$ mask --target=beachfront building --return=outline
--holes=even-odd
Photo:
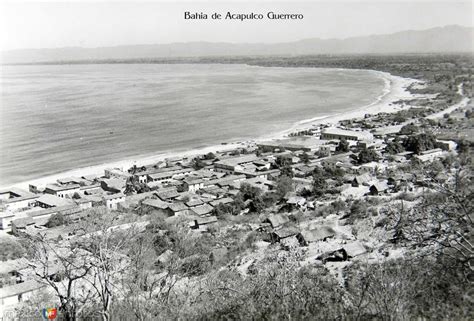
[[[50,184],[45,187],[44,193],[54,195],[63,198],[72,198],[73,195],[80,192],[80,188],[81,186],[77,184],[62,185],[54,184]]]
[[[43,194],[45,195],[41,195],[36,201],[36,204],[34,205],[44,208],[58,207],[65,206],[73,205],[73,201],[65,199],[54,195],[48,194]]]
[[[373,140],[373,135],[366,131],[361,131],[347,130],[335,127],[330,127],[332,128],[327,128],[322,130],[321,135],[321,140],[339,140],[343,139],[351,141],[369,141]]]
[[[161,169],[156,171],[150,172],[146,175],[146,182],[157,182],[166,183],[176,179],[180,179],[188,175],[194,171],[192,168],[183,168],[175,167],[171,170],[172,169],[168,170]]]
[[[88,183],[88,181],[84,179],[76,177],[67,177],[65,178],[61,178],[57,179],[57,183],[60,185],[76,185],[74,184],[80,185],[84,185]]]
[[[104,196],[105,203],[107,208],[113,210],[117,210],[117,204],[124,202],[125,202],[125,196],[122,192],[118,193],[107,195]]]
[[[247,155],[238,157],[234,157],[226,159],[221,160],[214,163],[214,170],[218,172],[227,173],[233,173],[237,170],[244,170],[243,166],[253,163],[253,162],[258,160],[257,156],[253,154],[249,155]]]
[[[17,188],[10,188],[8,189],[4,189],[0,190],[0,207],[5,211],[11,212],[21,210],[19,209],[27,208],[32,205],[39,196],[33,193]]]
[[[120,168],[108,168],[104,170],[104,176],[107,178],[115,178],[127,180],[132,174],[125,172]]]

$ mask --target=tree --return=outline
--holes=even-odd
[[[435,148],[436,144],[436,140],[434,136],[432,134],[422,133],[417,135],[412,135],[406,138],[403,143],[404,148],[408,151],[411,151],[417,154],[421,153],[421,152]]]
[[[423,194],[421,202],[409,212],[395,210],[389,211],[394,235],[404,235],[403,240],[412,246],[423,247],[431,252],[446,256],[464,265],[466,273],[472,273],[470,263],[474,258],[474,225],[472,214],[474,210],[472,201],[473,197],[473,186],[472,168],[465,168],[461,167],[455,170],[454,180],[449,180],[445,183],[439,183],[433,178],[429,186],[437,192]]]
[[[307,153],[305,152],[304,152],[300,155],[300,159],[303,163],[308,164],[309,162],[309,157]]]
[[[471,147],[471,143],[467,140],[463,139],[459,141],[457,145],[457,151],[462,154],[467,154],[469,151]]]
[[[378,155],[373,149],[369,149],[365,148],[366,149],[362,149],[359,153],[357,159],[358,164],[364,164],[370,162],[377,161],[379,160],[379,156]]]
[[[232,205],[228,204],[219,203],[218,205],[214,207],[213,212],[214,215],[218,217],[220,217],[228,214],[231,215],[237,215],[240,210],[237,211],[236,207]]]
[[[287,193],[292,191],[294,190],[293,186],[293,182],[291,178],[287,176],[283,175],[283,177],[281,174],[277,181],[277,183],[276,192],[280,199],[284,197]]]
[[[127,195],[129,195],[146,192],[150,191],[150,188],[144,183],[139,182],[139,180],[138,176],[131,176],[127,178],[126,185],[124,193]]]
[[[402,144],[401,144],[399,140],[394,139],[393,141],[387,143],[385,150],[386,153],[391,154],[396,154],[404,152],[404,148]]]
[[[291,166],[292,162],[291,157],[287,156],[278,156],[275,162],[276,166],[280,169],[280,175],[291,177],[293,177],[293,171]]]
[[[49,228],[64,225],[66,222],[66,220],[63,214],[59,213],[53,215],[47,220],[49,221],[45,225]]]
[[[198,170],[204,168],[206,165],[207,164],[203,162],[200,158],[197,157],[193,159],[192,164],[193,169]]]
[[[130,263],[129,257],[125,255],[124,251],[129,243],[137,233],[134,225],[121,229],[114,229],[114,218],[106,213],[101,213],[93,216],[89,221],[85,222],[83,227],[85,231],[92,231],[85,236],[81,241],[81,246],[83,250],[87,252],[86,257],[90,266],[89,272],[85,278],[95,293],[96,297],[100,303],[100,308],[102,319],[106,321],[110,320],[110,312],[112,301],[116,294],[117,290],[116,285],[121,276],[128,268]]]
[[[408,124],[406,125],[405,125],[401,128],[399,133],[402,135],[412,135],[418,132],[419,132],[419,128],[416,125],[412,124]]]
[[[167,301],[171,290],[177,280],[175,276],[177,272],[177,260],[174,254],[169,255],[169,257],[166,261],[158,259],[155,249],[153,241],[155,237],[153,233],[147,232],[136,236],[126,250],[127,255],[130,259],[130,263],[128,267],[120,277],[121,281],[121,296],[126,304],[128,310],[133,311],[133,319],[144,320],[149,320],[153,318],[153,314],[157,307]],[[160,268],[166,272],[161,274],[156,265],[157,259],[162,265]]]
[[[317,175],[313,175],[313,184],[312,188],[313,194],[314,195],[318,197],[323,195],[326,191],[328,187],[327,181],[325,177],[322,175],[321,175],[315,174]]]
[[[78,242],[64,242],[59,240],[49,239],[40,233],[35,236],[27,236],[26,241],[28,246],[29,258],[29,264],[38,280],[47,285],[52,289],[59,300],[59,311],[65,321],[74,321],[80,309],[91,297],[91,293],[83,288],[81,292],[77,287],[77,283],[84,281],[92,267],[86,252],[79,246]]]
[[[344,152],[348,152],[349,150],[349,143],[344,139],[345,138],[341,139],[336,147],[336,151],[339,152],[343,153]]]
[[[24,256],[25,252],[25,248],[22,243],[17,240],[13,238],[7,237],[0,237],[0,261],[13,260],[21,257]]]
[[[240,191],[238,195],[240,194],[242,199],[244,202],[248,200],[250,200],[248,207],[251,213],[252,212],[257,212],[257,213],[261,211],[265,208],[265,204],[261,196],[261,190],[257,187],[255,187],[247,183],[243,183],[240,187]]]
[[[207,153],[204,157],[204,159],[208,160],[212,160],[216,158],[215,154],[211,152]]]

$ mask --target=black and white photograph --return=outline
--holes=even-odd
[[[137,1],[81,0],[19,1],[0,1],[0,321],[47,320],[73,321],[226,320],[462,320],[474,320],[474,111],[472,80],[474,64],[474,13],[472,0],[260,0]]]

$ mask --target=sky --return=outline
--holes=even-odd
[[[376,0],[365,1],[351,0],[289,2],[261,1],[237,1],[229,2],[213,0],[188,2],[178,1],[133,1],[123,2],[101,1],[80,1],[68,0],[49,2],[11,2],[7,1],[0,2],[0,50],[35,48],[82,47],[97,47],[138,44],[155,44],[197,41],[247,43],[265,42],[270,43],[294,41],[309,38],[345,38],[349,37],[391,33],[404,30],[420,30],[440,26],[456,24],[466,26],[473,26],[472,2],[457,0],[432,1],[424,0],[400,0],[396,1]],[[229,11],[233,13],[260,13],[265,14],[270,11],[277,13],[301,13],[305,17],[301,20],[278,20],[248,21],[184,20],[185,11],[211,14],[215,12],[225,14]]]

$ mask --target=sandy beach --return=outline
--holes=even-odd
[[[372,71],[384,80],[386,85],[382,94],[377,100],[369,105],[360,107],[350,111],[329,116],[300,121],[290,128],[285,131],[263,137],[257,141],[283,138],[290,133],[305,130],[322,124],[335,125],[339,122],[345,120],[363,118],[366,114],[389,113],[394,113],[404,109],[408,109],[413,106],[394,104],[395,101],[406,99],[407,100],[426,97],[423,95],[410,93],[407,89],[410,85],[423,82],[413,79],[396,76],[384,72]]]
[[[153,155],[143,155],[114,162],[75,169],[15,184],[12,186],[20,188],[28,189],[29,184],[40,186],[55,182],[57,179],[74,176],[79,177],[87,175],[103,175],[105,169],[110,168],[119,168],[125,171],[134,165],[140,166],[153,164],[171,158],[189,158],[211,152],[222,152],[231,150],[240,147],[244,147],[256,142],[285,138],[290,133],[307,129],[323,124],[336,124],[340,121],[350,119],[361,118],[368,114],[376,114],[381,112],[388,113],[393,113],[403,109],[411,108],[408,105],[403,106],[392,103],[401,99],[410,99],[422,97],[422,95],[412,94],[406,90],[412,83],[421,83],[418,80],[394,76],[388,73],[376,71],[371,71],[385,80],[385,87],[383,92],[376,101],[366,106],[359,107],[351,111],[333,115],[312,118],[299,121],[291,127],[283,131],[272,133],[250,140],[217,144],[200,148],[181,151],[172,151],[160,153]]]

